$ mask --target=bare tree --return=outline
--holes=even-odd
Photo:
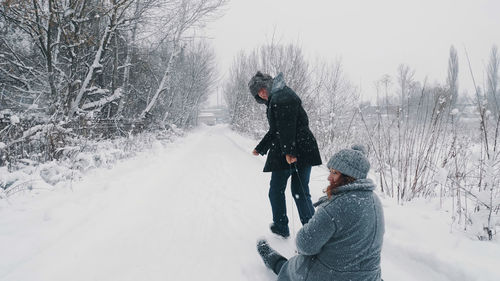
[[[205,23],[216,18],[218,8],[223,6],[227,1],[205,0],[35,0],[27,1],[11,0],[0,3],[0,118],[11,116],[13,121],[4,128],[4,118],[0,126],[0,141],[8,152],[10,164],[27,154],[34,155],[44,155],[44,159],[32,157],[35,161],[51,160],[62,145],[75,141],[74,137],[81,135],[88,138],[108,136],[115,134],[128,134],[138,128],[143,128],[144,122],[132,119],[144,112],[144,108],[152,109],[156,100],[160,100],[163,106],[155,108],[159,121],[167,114],[167,108],[174,113],[168,120],[182,126],[191,124],[216,79],[212,79],[215,74],[213,54],[209,46],[197,44],[197,40],[189,37],[188,31],[204,27]],[[154,95],[165,89],[171,90],[168,95]],[[175,61],[175,56],[184,56],[184,62]],[[42,132],[45,138],[30,139]],[[170,81],[172,74],[183,79]]]
[[[183,128],[196,123],[196,119],[201,104],[205,101],[217,82],[215,67],[215,55],[213,51],[206,42],[192,42],[190,48],[181,54],[176,64],[176,72],[172,74],[172,78],[173,82],[168,90],[172,94],[168,97],[173,100],[169,107],[163,108],[164,113],[163,122],[170,120],[171,123]]]
[[[311,127],[315,131],[319,146],[324,152],[325,156],[329,156],[350,139],[351,128],[356,114],[359,102],[359,94],[356,89],[350,82],[344,73],[341,60],[339,59],[333,62],[328,62],[320,58],[314,67],[311,75],[313,78],[311,82],[313,90],[309,97],[309,103],[314,102],[310,111]]]
[[[170,40],[171,40],[172,50],[160,82],[152,98],[140,116],[145,117],[156,103],[160,95],[168,86],[175,60],[181,51],[181,40],[185,32],[191,28],[202,25],[216,16],[218,11],[226,2],[226,0],[180,0],[178,1],[174,1],[174,8],[171,10],[176,12],[170,14],[171,18],[168,18],[168,22],[172,24],[173,30]]]
[[[142,25],[147,25],[149,21],[148,17],[146,16],[151,10],[160,6],[157,0],[135,0],[134,10],[131,17],[132,26],[128,29],[124,29],[121,35],[127,43],[125,49],[126,57],[123,67],[123,94],[120,99],[117,111],[117,116],[122,116],[125,105],[130,98],[130,71],[132,67],[132,57],[137,51],[137,35],[141,24]]]
[[[435,164],[440,162],[447,148],[444,144],[449,128],[447,121],[449,103],[448,92],[438,85],[431,87],[421,86],[419,82],[413,80],[413,72],[408,66],[402,65],[398,68],[398,87],[396,94],[399,98],[399,106],[391,105],[389,101],[390,77],[385,75],[378,83],[378,89],[385,89],[385,104],[379,104],[374,113],[360,111],[361,120],[366,129],[366,135],[375,157],[376,169],[379,174],[380,186],[389,194],[397,198],[400,203],[419,196],[433,196],[435,184],[434,177],[439,167]]]
[[[404,64],[400,64],[402,65],[399,65],[398,70],[397,81],[400,88],[400,104],[402,108],[406,107],[408,106],[409,98],[409,93],[411,84],[414,80],[414,75],[415,71],[411,70],[409,66]]]
[[[305,58],[301,47],[296,44],[276,44],[275,42],[271,42],[259,48],[258,56],[261,63],[260,70],[275,75],[281,72],[283,73],[287,83],[298,95],[302,97],[307,110],[308,97],[307,96],[310,92],[310,68],[309,64]]]
[[[500,58],[498,54],[498,48],[494,45],[491,50],[489,63],[487,67],[487,85],[486,92],[488,103],[488,107],[491,112],[496,116],[500,116],[500,91],[498,86],[499,80],[499,74]]]
[[[118,27],[122,25],[125,21],[125,11],[133,1],[131,0],[112,0],[109,8],[110,19],[100,40],[98,48],[94,56],[92,63],[89,68],[80,89],[71,103],[68,115],[71,116],[80,110],[83,105],[81,103],[85,95],[91,90],[90,86],[93,78],[96,72],[102,69],[102,65],[101,62],[110,43]],[[121,96],[113,94],[115,100]],[[107,98],[109,103],[110,98]]]
[[[54,0],[48,1],[6,1],[0,5],[0,15],[8,31],[5,37],[3,35],[0,41],[0,52],[3,62],[0,67],[0,71],[5,75],[4,85],[8,88],[10,102],[19,101],[19,106],[28,108],[39,100],[47,101],[46,105],[55,105],[57,94],[54,78],[55,74],[54,57],[54,50],[59,46],[54,41],[58,33],[55,21],[57,10]],[[26,44],[27,50],[22,50],[16,43]],[[33,43],[34,48],[28,47],[27,42]],[[47,107],[47,111],[54,110]],[[34,57],[37,53],[40,57]],[[27,100],[31,104],[25,104]]]
[[[459,69],[457,52],[453,45],[450,48],[450,53],[448,63],[448,68],[447,85],[449,88],[451,99],[451,106],[454,107],[456,106],[458,99],[458,75]]]
[[[261,136],[266,132],[267,124],[265,120],[265,107],[255,102],[249,91],[247,85],[251,76],[255,74],[256,70],[260,69],[258,65],[259,61],[258,52],[254,51],[251,55],[247,56],[244,52],[240,52],[235,58],[229,72],[230,74],[224,85],[223,94],[229,111],[230,119],[230,123],[235,130],[253,134],[256,136]]]

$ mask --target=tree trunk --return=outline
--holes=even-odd
[[[117,116],[122,116],[125,105],[126,99],[128,98],[129,90],[130,71],[131,65],[131,52],[133,52],[136,39],[137,30],[138,26],[138,22],[136,20],[132,29],[131,40],[130,42],[129,40],[126,48],[126,52],[127,52],[125,61],[123,77],[123,82],[122,89],[123,93],[122,97],[119,101],[117,113]],[[139,11],[140,5],[140,1],[136,1],[136,5],[134,14],[137,18]]]
[[[74,115],[80,108],[80,103],[89,86],[95,71],[103,66],[99,63],[104,55],[106,47],[109,45],[111,38],[115,31],[118,24],[116,21],[116,17],[117,9],[114,9],[112,19],[110,23],[105,30],[105,32],[101,40],[98,50],[95,55],[94,60],[88,71],[85,79],[77,95],[73,101],[72,101],[69,113],[70,117]]]
[[[171,73],[173,69],[174,62],[176,58],[180,52],[179,43],[178,45],[179,36],[177,36],[174,40],[174,46],[171,54],[164,74],[159,86],[158,87],[153,97],[141,115],[142,118],[145,118],[155,104],[158,99],[159,95],[166,89],[168,84],[171,77]]]

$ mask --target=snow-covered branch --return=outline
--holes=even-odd
[[[112,96],[106,97],[105,97],[97,101],[84,104],[82,107],[83,110],[87,110],[88,109],[97,107],[101,107],[106,104],[120,98],[122,94],[122,90],[123,89],[119,88],[115,90],[115,91]]]

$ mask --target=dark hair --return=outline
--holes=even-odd
[[[354,182],[356,179],[350,176],[349,176],[342,174],[341,173],[340,179],[338,182],[332,183],[330,181],[330,185],[327,188],[325,192],[330,200],[333,195],[338,193],[338,188],[340,187]]]

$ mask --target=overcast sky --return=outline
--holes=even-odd
[[[416,79],[421,80],[428,76],[428,81],[445,83],[450,46],[454,45],[458,52],[459,60],[459,82],[460,92],[473,89],[464,49],[467,48],[477,83],[482,85],[484,78],[484,67],[487,65],[492,45],[500,43],[500,0],[310,0],[231,0],[223,17],[208,26],[207,33],[215,49],[221,75],[226,78],[235,55],[241,50],[249,51],[270,41],[273,34],[283,43],[299,43],[309,58],[319,56],[333,60],[341,58],[346,72],[352,82],[360,88],[363,100],[375,95],[374,81],[379,79],[384,74],[395,76],[398,65],[404,63],[414,69]]]

